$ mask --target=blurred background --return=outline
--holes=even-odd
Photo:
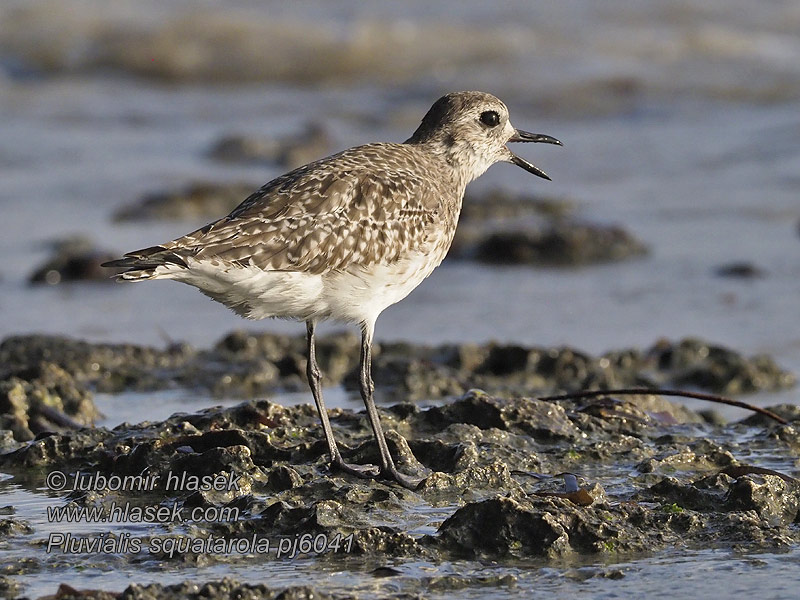
[[[698,336],[748,354],[768,352],[784,367],[800,373],[800,3],[789,1],[712,0],[508,2],[257,2],[253,0],[4,0],[0,6],[0,255],[0,335],[43,331],[88,339],[162,345],[170,340],[208,346],[233,328],[302,333],[301,325],[279,322],[247,323],[192,289],[170,282],[115,286],[97,266],[107,256],[160,243],[222,216],[256,187],[294,166],[360,143],[406,140],[434,100],[450,91],[478,88],[504,99],[518,128],[558,136],[566,147],[527,146],[518,150],[552,176],[551,184],[508,165],[497,165],[469,188],[462,233],[452,257],[406,300],[387,310],[377,324],[377,338],[432,343],[497,340],[539,345],[567,344],[589,352],[652,344],[661,337]]]

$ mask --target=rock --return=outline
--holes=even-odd
[[[524,398],[514,400],[494,398],[479,390],[472,390],[454,402],[443,407],[433,407],[416,417],[432,429],[441,429],[451,424],[462,423],[474,425],[482,429],[495,428],[529,435],[537,439],[570,439],[579,436],[579,432],[567,417],[563,408],[559,404]]]
[[[4,575],[0,575],[0,594],[7,598],[14,598],[19,597],[22,589],[22,586],[10,577]]]
[[[38,434],[50,431],[61,431],[78,428],[90,424],[101,415],[93,402],[92,395],[84,385],[80,383],[62,368],[52,363],[44,361],[26,368],[12,368],[0,373],[0,428],[11,430],[17,442],[32,440]]]
[[[659,482],[648,489],[644,497],[654,496],[666,506],[673,506],[673,511],[678,512],[688,509],[703,512],[711,512],[720,510],[723,505],[729,486],[730,478],[725,475],[715,475],[709,480],[701,480],[699,484],[683,483],[671,477],[664,478]]]
[[[597,398],[585,399],[583,404],[577,409],[583,413],[604,419],[629,419],[645,423],[652,423],[657,422],[665,425],[693,423],[697,424],[702,423],[706,420],[698,413],[656,394],[633,394],[619,395],[611,392],[606,396],[602,396]]]
[[[673,387],[689,385],[727,394],[784,389],[796,384],[796,376],[782,369],[769,356],[746,357],[732,350],[693,338],[673,342],[661,340],[648,350],[626,349],[593,356],[569,347],[543,348],[495,344],[447,344],[435,347],[385,343],[376,346],[373,371],[379,397],[395,400],[420,400],[461,395],[471,388],[480,388],[497,395],[516,396],[544,395],[557,391],[630,387]],[[254,397],[279,390],[307,391],[306,373],[306,342],[303,335],[293,336],[231,332],[209,350],[198,350],[184,344],[173,344],[163,349],[123,344],[94,344],[57,336],[12,336],[0,342],[0,364],[15,368],[29,368],[44,360],[59,366],[82,385],[89,385],[98,391],[153,390],[182,386],[201,389],[223,397]],[[358,394],[360,341],[356,335],[348,333],[322,337],[318,341],[318,358],[326,386],[340,384]],[[650,407],[643,410],[686,421],[677,412]]]
[[[800,406],[793,404],[783,404],[767,408],[774,413],[791,422],[795,422],[800,421]],[[739,421],[742,424],[748,426],[758,426],[762,427],[774,424],[774,420],[762,414],[755,413]],[[793,429],[791,425],[785,429]]]
[[[495,493],[504,492],[518,495],[522,493],[522,487],[517,483],[506,465],[498,463],[491,464],[493,465],[468,467],[453,474],[439,472],[435,472],[424,480],[420,489],[423,494],[447,492],[464,496],[468,496],[477,490],[489,490]]]
[[[0,342],[0,364],[17,369],[30,368],[43,361],[57,365],[72,376],[77,382],[93,384],[99,391],[121,391],[125,389],[154,389],[168,387],[173,384],[179,367],[191,366],[195,353],[189,346],[173,345],[164,350],[126,344],[95,344],[60,336],[30,335],[26,336],[11,336]]]
[[[475,259],[481,262],[492,264],[527,264],[547,266],[576,266],[617,261],[646,254],[647,250],[646,246],[620,227],[578,223],[559,222],[547,228],[538,230],[508,230],[491,233],[479,242],[475,249]]]
[[[715,275],[723,277],[747,279],[760,278],[766,276],[767,272],[753,263],[745,262],[736,262],[718,266],[714,270]]]
[[[102,263],[119,257],[116,252],[96,248],[89,239],[81,237],[77,237],[59,241],[53,244],[53,255],[41,265],[35,269],[29,277],[29,283],[56,285],[61,283],[77,281],[90,281],[109,282],[113,281],[112,276],[122,270],[101,267]]]
[[[572,214],[576,208],[574,202],[554,197],[511,193],[499,189],[495,189],[476,197],[472,192],[468,192],[464,200],[460,218],[461,224],[475,222],[484,224],[489,223],[506,222],[524,217],[535,216],[545,217],[549,219],[562,219]]]
[[[671,380],[677,385],[689,385],[711,390],[718,393],[733,395],[765,390],[779,390],[794,386],[797,381],[796,376],[780,368],[770,356],[758,355],[748,358],[735,351],[692,338],[687,338],[676,343],[664,341],[659,342],[648,351],[649,358],[654,361],[657,368],[668,373]]]
[[[0,454],[11,451],[19,447],[20,443],[14,438],[14,431],[10,428],[17,426],[13,416],[6,414],[0,416]],[[25,437],[24,433],[21,437]]]
[[[454,258],[471,259],[490,264],[523,264],[539,266],[573,267],[617,261],[646,254],[648,250],[646,245],[619,226],[581,222],[573,216],[575,204],[564,200],[511,194],[495,190],[479,198],[468,197],[464,202],[460,224],[449,255]]]
[[[92,589],[77,589],[67,584],[61,583],[58,587],[55,595],[48,596],[44,596],[39,600],[68,600],[72,599],[79,600],[87,599],[96,600],[118,600],[119,594],[102,590]]]
[[[218,352],[230,363],[245,361],[271,361],[277,368],[281,377],[299,377],[303,386],[307,386],[306,379],[306,361],[307,343],[304,336],[291,336],[266,333],[256,334],[239,331],[235,331],[227,335],[216,344],[214,350]],[[359,361],[360,339],[350,331],[317,338],[317,361],[323,373],[326,385],[339,383],[352,370],[357,368]]]
[[[200,181],[191,183],[181,189],[149,193],[132,204],[120,208],[113,214],[113,219],[118,222],[158,220],[200,220],[221,218],[226,215],[260,187],[260,184],[242,183],[216,183]]]
[[[156,598],[163,600],[204,600],[208,599],[219,600],[239,600],[245,598],[249,600],[332,600],[345,597],[340,595],[331,595],[319,591],[309,586],[301,586],[289,587],[280,591],[274,590],[263,584],[243,584],[228,578],[199,584],[194,581],[168,585],[156,583],[146,585],[132,584],[125,589],[121,594],[115,596],[116,600],[152,600]]]
[[[101,429],[84,429],[76,432],[63,433],[50,435],[36,439],[14,450],[0,455],[0,464],[9,469],[22,470],[60,466],[66,467],[69,463],[87,460],[96,460],[105,452],[100,446],[109,436],[108,431]]]
[[[731,454],[710,441],[701,439],[687,443],[677,443],[664,451],[651,456],[645,461],[637,465],[637,469],[642,473],[664,472],[673,473],[681,471],[704,471],[726,467],[735,463],[735,459]],[[666,442],[670,441],[668,436],[661,441]]]
[[[753,510],[771,527],[786,526],[800,521],[800,485],[797,481],[789,482],[773,475],[764,475],[750,474],[736,479],[731,483],[728,496],[725,505],[727,509],[737,511]]]
[[[171,457],[167,473],[176,474],[179,480],[183,480],[183,474],[201,479],[205,477],[210,481],[216,481],[220,484],[212,491],[220,493],[213,496],[214,502],[228,502],[234,498],[250,494],[253,480],[265,481],[266,477],[262,471],[256,467],[251,458],[252,454],[247,446],[239,446],[213,447],[201,453],[184,454]],[[163,480],[167,481],[168,475],[162,473]],[[186,488],[187,491],[194,491],[191,485]],[[150,473],[157,473],[157,469],[152,469]],[[179,488],[178,492],[185,491]]]
[[[528,506],[510,498],[498,498],[470,504],[458,510],[441,525],[435,544],[446,545],[452,551],[469,556],[482,556],[515,555],[519,556],[542,555],[551,552],[555,555],[566,552],[569,548],[568,535],[561,525],[549,514],[541,515],[534,513]]]
[[[0,539],[17,535],[29,535],[34,533],[34,530],[29,523],[23,520],[12,518],[2,518],[0,521]]]
[[[269,471],[267,475],[267,483],[269,488],[273,491],[279,492],[299,487],[303,484],[303,480],[296,470],[289,466],[283,465],[279,465]]]
[[[409,442],[410,447],[416,457],[435,472],[442,473],[452,473],[464,470],[477,465],[478,451],[476,444],[472,441],[466,441],[462,443],[447,443],[441,440],[414,440]]]
[[[579,507],[564,499],[550,498],[516,500],[505,497],[471,503],[458,510],[442,524],[435,538],[428,538],[426,542],[458,555],[474,557],[517,557],[544,556],[555,558],[578,552],[592,554],[646,547],[646,537],[630,521],[630,513],[627,509],[589,508]]]
[[[788,481],[776,475],[750,474],[735,478],[721,472],[688,484],[682,483],[673,478],[666,478],[650,488],[644,496],[653,495],[665,502],[671,502],[682,509],[704,512],[716,513],[753,511],[764,523],[765,527],[776,527],[787,526],[797,522],[800,509],[800,484],[796,481]]]
[[[330,154],[331,140],[326,128],[319,123],[312,122],[306,124],[302,132],[278,139],[260,138],[248,135],[227,135],[216,141],[208,151],[208,156],[214,159],[227,162],[250,162],[274,164],[285,169],[294,169]]]
[[[375,391],[379,398],[387,398],[391,400],[421,400],[432,398],[459,395],[465,391],[465,384],[451,369],[423,360],[413,358],[380,354],[373,361],[373,378],[382,385]],[[343,382],[347,389],[355,392],[359,390],[359,366],[354,364]]]
[[[284,359],[289,354],[301,356],[305,348],[305,344],[302,338],[268,333],[258,334],[237,330],[228,334],[216,343],[214,350],[229,358],[239,359],[244,358],[250,359],[257,358],[263,358],[276,363]]]

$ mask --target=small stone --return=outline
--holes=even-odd
[[[751,262],[735,262],[716,267],[714,273],[718,276],[722,277],[748,279],[759,278],[766,276],[767,272]]]

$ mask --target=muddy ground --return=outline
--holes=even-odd
[[[376,349],[374,376],[383,402],[381,414],[391,449],[402,471],[426,477],[417,491],[329,472],[324,438],[313,405],[285,407],[262,398],[274,392],[304,389],[304,338],[233,332],[208,349],[97,344],[59,337],[17,336],[0,343],[0,445],[0,469],[24,487],[56,489],[63,506],[110,511],[127,504],[126,518],[147,524],[137,535],[109,530],[104,554],[76,545],[93,539],[79,534],[55,541],[6,507],[0,520],[0,542],[9,549],[28,546],[37,559],[4,567],[0,587],[9,598],[25,592],[25,581],[60,560],[89,569],[95,561],[138,561],[144,569],[186,567],[189,581],[193,564],[239,564],[267,554],[273,559],[313,556],[324,562],[362,557],[376,563],[402,557],[429,561],[559,559],[572,556],[632,556],[675,548],[782,549],[800,543],[800,483],[794,478],[800,445],[800,408],[784,405],[773,409],[789,422],[784,425],[759,414],[727,425],[712,410],[701,415],[654,395],[543,402],[535,397],[560,391],[630,386],[684,386],[731,394],[790,388],[797,381],[767,356],[749,357],[699,340],[659,341],[647,350],[627,349],[593,357],[568,348],[533,348],[492,344],[428,347],[386,343]],[[241,404],[177,414],[161,422],[124,423],[112,429],[91,427],[98,415],[93,392],[139,390],[156,395],[176,386],[244,400]],[[204,584],[130,586],[117,598],[273,598],[283,591],[229,580]],[[347,461],[376,462],[379,455],[363,411],[329,410],[336,435]],[[354,388],[359,339],[343,334],[319,339],[319,357],[328,382]],[[494,581],[418,580],[412,592],[509,584],[505,575]],[[280,598],[328,597],[317,590],[289,589]],[[62,488],[53,488],[48,475],[58,470],[65,477]],[[391,566],[374,575],[393,577]],[[77,593],[64,586],[61,598]]]

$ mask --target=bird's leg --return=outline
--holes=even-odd
[[[344,462],[337,446],[327,412],[323,400],[321,386],[321,373],[317,364],[315,348],[315,322],[310,320],[306,322],[307,328],[308,358],[306,371],[309,383],[318,411],[328,446],[331,459],[331,467],[350,474],[366,478],[374,478],[380,473],[380,469],[375,465],[358,465]]]
[[[371,353],[371,347],[374,328],[374,324],[366,323],[362,326],[362,340],[360,360],[360,387],[362,398],[366,406],[368,418],[372,427],[379,449],[381,461],[381,475],[392,480],[409,489],[416,489],[422,480],[418,478],[410,477],[401,473],[397,469],[391,456],[381,424],[373,396],[374,390],[374,385],[371,375],[372,358]]]

